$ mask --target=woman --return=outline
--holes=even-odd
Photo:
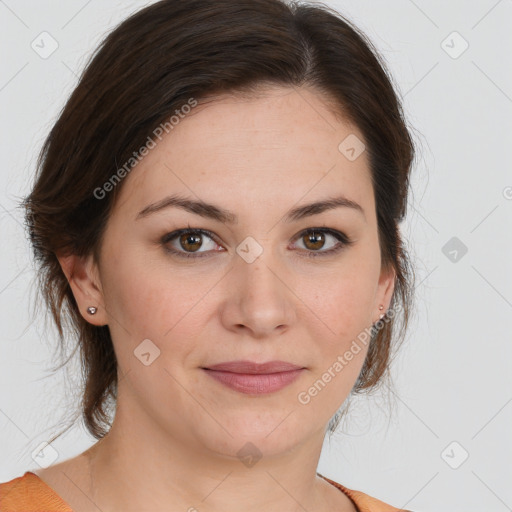
[[[84,368],[83,415],[85,425],[98,442],[77,457],[31,471],[0,486],[1,511],[178,511],[393,511],[400,510],[360,491],[352,490],[316,472],[325,432],[333,432],[341,417],[339,410],[351,393],[372,389],[383,381],[398,340],[396,325],[400,309],[404,335],[411,301],[412,275],[397,225],[405,216],[413,147],[394,88],[372,44],[336,12],[322,6],[270,0],[166,0],[152,4],[127,19],[106,38],[85,71],[43,147],[35,184],[25,202],[27,225],[40,270],[41,288],[64,343],[66,324],[76,333]]]

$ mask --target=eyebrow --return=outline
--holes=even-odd
[[[212,204],[200,200],[196,200],[176,195],[171,195],[147,206],[140,211],[136,216],[136,220],[149,216],[149,215],[167,208],[173,207],[182,209],[191,213],[227,224],[237,224],[238,218],[233,212]],[[300,220],[309,216],[316,215],[329,210],[342,207],[351,209],[360,213],[366,219],[365,213],[362,207],[357,203],[343,196],[318,201],[293,208],[284,216],[284,221],[288,223]]]

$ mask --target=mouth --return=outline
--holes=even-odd
[[[218,382],[234,390],[242,393],[255,395],[266,394],[278,391],[289,385],[299,377],[307,368],[282,361],[272,361],[265,363],[257,363],[250,361],[232,361],[201,368],[204,372]]]

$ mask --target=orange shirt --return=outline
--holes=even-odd
[[[24,475],[0,484],[0,512],[73,512],[71,507],[50,487],[34,473],[27,471]],[[317,474],[346,494],[353,502],[359,512],[399,512],[403,510],[391,506],[362,492],[349,489],[334,481],[319,474]]]

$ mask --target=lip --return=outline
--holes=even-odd
[[[250,361],[233,361],[210,366],[207,368],[202,368],[209,376],[228,387],[239,392],[256,395],[269,393],[278,391],[289,385],[298,378],[306,368],[282,361],[272,361],[265,363],[257,363]]]
[[[303,367],[294,364],[279,360],[266,362],[267,363],[258,363],[247,360],[238,360],[236,361],[225,362],[206,367],[206,369],[217,371],[222,371],[242,374],[267,374],[285,372],[302,369]]]

